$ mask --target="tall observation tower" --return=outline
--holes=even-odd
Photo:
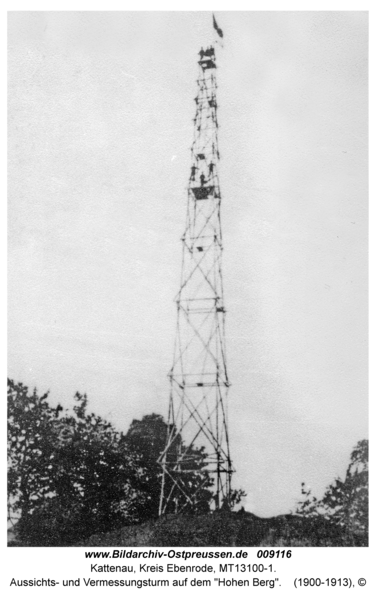
[[[211,482],[214,495],[215,508],[219,508],[230,499],[232,466],[230,457],[227,418],[227,396],[229,385],[226,361],[225,340],[225,310],[223,294],[222,264],[221,196],[218,172],[219,155],[218,142],[216,59],[214,45],[199,51],[196,108],[194,123],[194,138],[191,150],[191,169],[188,188],[186,223],[182,239],[182,264],[180,288],[176,297],[177,319],[173,364],[169,373],[170,393],[168,416],[168,433],[165,448],[159,459],[162,470],[162,481],[160,503],[160,514],[167,512],[181,512],[199,506],[200,491]],[[205,458],[198,460],[197,448],[201,448]],[[223,37],[214,20],[217,33]]]

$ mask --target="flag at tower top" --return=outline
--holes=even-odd
[[[217,23],[213,12],[213,26],[215,30],[222,39],[223,37],[223,32],[221,28],[220,29]]]

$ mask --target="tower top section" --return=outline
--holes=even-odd
[[[217,165],[219,159],[218,140],[217,100],[216,95],[217,86],[216,79],[216,59],[214,47],[210,46],[199,51],[199,62],[200,72],[198,80],[198,92],[195,98],[196,106],[196,111],[194,119],[194,138],[191,150],[191,174],[188,187],[190,200],[206,200],[212,197],[219,200],[220,194]]]
[[[204,71],[208,69],[215,69],[216,67],[215,56],[215,51],[213,46],[209,46],[209,47],[204,50],[202,47],[199,53],[200,59],[198,63],[202,68]]]

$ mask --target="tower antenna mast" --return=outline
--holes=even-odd
[[[158,460],[162,470],[162,478],[159,514],[174,512],[199,511],[209,496],[216,509],[231,503],[231,476],[233,472],[230,455],[227,416],[227,396],[230,383],[228,379],[225,344],[225,309],[223,296],[222,263],[221,195],[218,172],[219,155],[218,142],[216,59],[214,44],[199,51],[196,108],[194,123],[194,139],[191,148],[191,169],[188,188],[186,223],[182,238],[182,263],[180,287],[176,297],[177,317],[173,364],[169,373],[170,391],[166,445]],[[223,35],[213,16],[213,26],[219,37]],[[208,492],[208,486],[214,493]]]

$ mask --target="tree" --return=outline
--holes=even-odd
[[[337,478],[327,489],[321,502],[323,507],[333,522],[340,526],[343,531],[343,535],[346,545],[368,545],[368,440],[361,440],[356,446],[351,454],[351,459],[346,474],[345,479]]]
[[[46,401],[48,393],[39,397],[35,389],[31,395],[22,383],[15,384],[12,380],[8,380],[8,512],[23,515],[30,514],[40,502],[50,491],[50,479],[52,467],[52,460],[57,442],[57,432],[54,426],[56,419],[55,410],[50,407]]]
[[[125,437],[127,444],[131,451],[137,454],[139,458],[140,480],[142,496],[142,501],[139,505],[140,520],[158,518],[162,472],[158,459],[165,448],[168,430],[168,426],[161,415],[153,414],[145,416],[140,420],[133,420]],[[182,480],[184,486],[197,490],[194,504],[187,504],[183,492],[176,488],[172,490],[173,482],[167,480],[165,484],[165,494],[173,493],[173,500],[170,505],[170,511],[174,512],[186,504],[185,512],[209,512],[213,495],[210,489],[212,482],[210,475],[204,469],[207,456],[203,448],[189,448],[188,458],[184,465]],[[167,460],[175,462],[178,453],[187,450],[184,446],[180,434],[176,434],[174,442],[170,448]]]
[[[71,545],[95,533],[104,532],[137,520],[137,501],[139,484],[136,458],[128,449],[123,435],[115,430],[112,425],[100,417],[87,412],[87,396],[76,393],[73,413],[51,408],[46,400],[48,394],[39,397],[35,389],[31,396],[26,387],[8,380],[8,453],[9,459],[8,500],[10,509],[21,517],[17,525],[19,535],[25,544],[36,545]]]
[[[69,498],[69,502],[77,517],[73,522],[71,528],[66,530],[67,542],[71,543],[75,540],[81,540],[94,533],[104,532],[134,522],[136,513],[135,508],[139,485],[136,464],[137,459],[128,448],[123,434],[117,431],[109,422],[94,413],[87,413],[87,396],[76,393],[75,400],[74,415],[67,413],[61,420],[62,429],[70,431],[70,435],[57,447],[55,457],[56,467],[51,477],[51,482],[58,498],[64,501]]]
[[[318,500],[302,485],[302,493],[304,498],[298,505],[297,514],[306,517],[313,517],[322,516],[341,531],[342,546],[363,546],[368,545],[368,440],[360,440],[351,453],[350,461],[344,481],[338,477],[327,488],[322,499]]]

